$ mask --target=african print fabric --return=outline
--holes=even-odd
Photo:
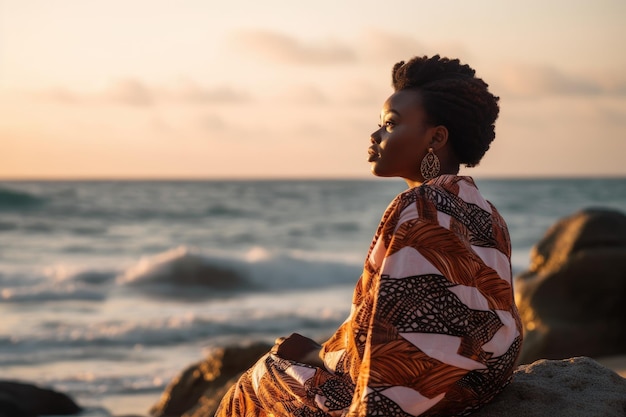
[[[321,353],[326,370],[287,360],[270,353],[263,357],[239,379],[222,400],[216,416],[454,416],[467,414],[488,402],[509,383],[522,342],[521,324],[514,301],[510,258],[511,246],[506,224],[493,206],[482,197],[471,178],[445,175],[399,194],[390,204],[383,216],[367,255],[363,271],[354,292],[350,316],[324,345]]]

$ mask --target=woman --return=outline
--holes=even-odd
[[[510,262],[511,248],[506,224],[492,205],[483,198],[470,177],[457,176],[460,163],[469,167],[477,165],[495,136],[494,123],[498,114],[498,98],[492,95],[473,69],[455,59],[417,57],[394,65],[392,73],[394,92],[383,105],[379,128],[372,133],[369,157],[372,174],[383,177],[402,177],[410,187],[392,201],[383,216],[366,258],[363,272],[354,292],[351,314],[331,338],[322,345],[297,334],[278,339],[274,348],[241,377],[222,400],[216,416],[446,416],[467,414],[491,400],[509,382],[521,344],[521,324],[514,302]]]

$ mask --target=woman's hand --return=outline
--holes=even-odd
[[[297,333],[294,333],[285,338],[283,337],[277,339],[271,352],[282,358],[319,367],[323,367],[323,363],[319,356],[320,351],[322,347],[320,344],[309,338],[303,336]]]

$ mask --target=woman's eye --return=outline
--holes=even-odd
[[[378,124],[378,127],[381,128],[385,127],[387,129],[393,128],[395,125],[396,124],[392,121],[387,121],[382,124]]]

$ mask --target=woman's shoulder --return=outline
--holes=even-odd
[[[455,206],[459,204],[463,206],[468,205],[475,205],[480,207],[487,211],[491,212],[491,206],[481,193],[472,177],[467,176],[447,175],[442,175],[426,182],[415,189],[418,198],[426,199],[434,204],[446,206],[451,205]]]
[[[478,188],[472,177],[468,176],[450,175],[442,175],[425,182],[420,186],[415,188],[442,190],[454,195],[467,194],[467,193],[474,194],[479,194]]]
[[[388,211],[392,211],[398,219],[415,218],[419,217],[425,220],[437,221],[437,212],[442,212],[450,214],[474,213],[477,208],[489,215],[495,210],[481,194],[472,178],[467,176],[442,175],[415,187],[404,190],[396,196],[389,206]]]

